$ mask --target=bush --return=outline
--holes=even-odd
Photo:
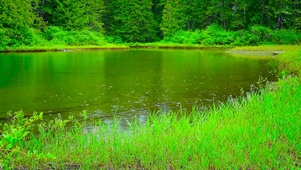
[[[201,44],[209,46],[218,45],[243,46],[248,46],[278,44],[296,44],[300,42],[301,38],[301,33],[298,34],[295,30],[288,30],[284,29],[275,31],[273,31],[269,28],[261,26],[252,26],[248,30],[232,31],[227,31],[218,25],[214,24],[209,26],[205,30],[185,31],[181,30],[172,35],[167,36],[161,41],[165,43],[192,44]]]
[[[199,44],[201,40],[201,39],[206,38],[203,36],[205,36],[202,32],[198,30],[192,31],[187,31],[179,30],[181,31],[177,31],[174,36],[170,37],[170,41],[173,43],[184,44]]]
[[[0,41],[1,39],[0,44],[0,50],[5,49],[3,48],[7,47],[10,42],[10,38],[6,35],[6,30],[4,29],[0,29]]]
[[[295,44],[299,42],[301,37],[301,34],[299,34],[294,30],[280,29],[282,30],[277,30],[272,33],[273,38],[273,42],[277,44]]]
[[[234,42],[237,35],[237,33],[236,32],[228,31],[228,32],[222,28],[218,25],[217,24],[213,24],[213,25],[207,27],[207,28],[204,32],[206,38],[201,41],[202,44],[207,45],[228,45]]]
[[[78,46],[87,45],[104,45],[106,42],[105,37],[100,32],[96,32],[87,30],[75,31],[67,31],[55,26],[51,26],[45,31],[44,36],[46,39],[54,44],[67,45],[74,45]]]
[[[42,120],[43,115],[44,114],[40,113],[39,114],[35,113],[30,117],[29,118],[24,115],[22,111],[13,113],[9,112],[8,115],[10,118],[10,122],[4,124],[0,130],[1,134],[0,139],[0,151],[1,149],[0,158],[0,169],[4,168],[5,169],[9,169],[11,163],[16,159],[16,155],[22,155],[31,156],[32,154],[30,151],[26,152],[24,151],[22,147],[23,147],[27,137],[33,134],[32,130],[34,126],[37,121]]]
[[[254,44],[254,45],[265,44],[272,44],[272,40],[273,38],[272,33],[273,31],[269,28],[262,26],[252,26],[250,29],[250,31],[252,35],[251,40]]]
[[[44,46],[45,41],[46,41],[43,36],[41,32],[37,30],[30,28],[25,30],[24,29],[23,38],[22,45],[29,46]]]
[[[119,36],[105,36],[105,39],[108,43],[119,44],[123,43],[123,41],[121,37]]]
[[[106,42],[105,37],[99,32],[94,32],[86,30],[81,30],[83,31],[75,32],[77,31],[71,32],[71,33],[76,41],[74,45],[104,45]]]

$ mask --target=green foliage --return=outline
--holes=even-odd
[[[282,74],[286,75],[291,74],[301,77],[301,51],[294,51],[287,52],[284,54],[277,57],[278,63],[279,61],[279,66],[282,71]]]
[[[300,43],[301,15],[301,3],[296,0],[291,1],[287,0],[276,1],[256,0],[247,1],[245,0],[207,0],[203,1],[195,0],[184,1],[176,0],[134,0],[130,1],[118,0],[113,1],[101,0],[16,0],[14,1],[4,1],[0,3],[0,50],[9,50],[24,47],[42,46],[41,47],[56,45],[102,45],[105,40],[111,43],[144,43],[158,41],[163,38],[165,42],[169,42],[185,44],[198,44],[212,46],[221,45],[234,46],[251,45],[274,44],[296,44]]]
[[[202,44],[209,45],[225,45],[230,44],[235,41],[233,40],[237,37],[236,36],[234,32],[228,32],[223,29],[219,26],[215,24],[212,25],[207,27],[207,28],[204,32],[207,37],[206,39],[202,40]]]
[[[282,30],[277,30],[273,32],[272,31],[273,41],[275,44],[296,44],[300,43],[301,39],[301,34],[297,32],[294,30],[280,29]]]
[[[167,36],[164,38],[163,42],[168,43],[168,42],[172,43],[187,44],[199,44],[207,46],[221,45],[228,46],[240,46],[257,45],[280,44],[296,44],[300,42],[301,38],[301,34],[293,30],[289,30],[281,29],[283,30],[273,31],[267,27],[259,26],[252,26],[249,30],[229,31],[224,30],[223,28],[216,24],[212,24],[214,25],[208,26],[205,30],[199,31],[200,30],[192,31],[177,31],[175,34]]]
[[[101,33],[97,32],[90,31],[86,30],[76,31],[66,31],[58,27],[55,27],[51,26],[45,31],[44,36],[50,43],[62,45],[75,45],[79,46],[86,45],[103,45],[107,42],[106,41],[104,37]]]
[[[155,22],[153,13],[152,12],[152,5],[153,5],[151,0],[143,0],[145,1],[136,0],[128,1],[118,0],[108,4],[109,11],[108,15],[109,15],[106,25],[110,36],[117,37],[121,37],[124,42],[150,42],[156,40],[156,30],[155,28],[157,23]]]
[[[252,26],[250,29],[250,31],[253,36],[254,40],[252,41],[260,43],[267,44],[272,41],[272,30],[266,27],[260,26]]]
[[[102,16],[104,12],[104,5],[103,0],[87,0],[83,1],[73,0],[63,0],[65,1],[57,0],[46,0],[41,8],[44,12],[44,19],[49,22],[49,25],[62,27],[67,30],[81,30],[86,29],[101,32],[103,33],[103,27]]]
[[[21,111],[19,112],[11,113],[10,111],[8,114],[10,120],[8,123],[4,123],[4,124],[1,130],[0,143],[0,151],[1,149],[0,157],[1,155],[0,161],[2,164],[0,162],[0,169],[1,167],[8,168],[13,163],[16,155],[25,155],[23,156],[30,154],[30,151],[26,152],[24,151],[23,147],[26,141],[32,133],[32,129],[36,122],[43,119],[42,118],[43,114],[41,112],[40,114],[34,113],[33,116],[29,117],[24,117],[24,115]]]
[[[185,25],[186,27],[186,18],[185,13],[186,15],[185,6],[183,2],[182,4],[183,1],[178,0],[175,0],[171,1],[167,1],[164,8],[163,12],[162,21],[160,24],[160,28],[165,36],[172,35],[177,31],[182,30],[186,30]]]
[[[37,0],[15,0],[13,1],[1,1],[0,6],[0,28],[12,29],[19,33],[25,29],[32,27],[41,27],[42,24],[41,19],[37,14],[32,4],[38,4]]]
[[[119,36],[105,36],[106,39],[108,43],[119,44],[123,43],[122,42],[122,38]]]
[[[194,31],[186,31],[180,30],[182,31],[178,31],[173,35],[175,36],[165,37],[165,41],[174,43],[183,44],[199,44],[200,42],[206,35],[204,35],[204,33],[198,30]]]
[[[32,32],[37,31],[44,28],[44,24],[41,19],[36,12],[35,7],[31,5],[39,3],[35,0],[34,1],[28,0],[17,0],[15,1],[1,1],[0,6],[0,36],[1,40],[0,45],[0,49],[9,46],[19,46],[23,44],[27,45],[31,44],[30,39],[40,39],[37,37],[32,37]]]

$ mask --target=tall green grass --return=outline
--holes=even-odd
[[[202,112],[195,108],[190,114],[182,111],[165,113],[159,112],[153,114],[144,122],[134,121],[127,130],[120,129],[119,120],[114,118],[111,124],[106,124],[100,120],[92,119],[88,120],[87,113],[83,112],[83,121],[75,120],[72,116],[66,120],[58,118],[52,121],[39,123],[38,128],[38,134],[31,133],[30,127],[40,120],[41,116],[35,115],[31,118],[26,118],[19,112],[10,115],[11,123],[3,125],[0,147],[0,168],[59,169],[189,169],[298,169],[301,165],[301,97],[301,82],[300,78],[287,74],[276,83],[270,83],[255,92],[247,93],[244,97],[233,99],[219,106],[213,106],[207,110]],[[290,56],[300,59],[300,52],[287,53],[280,57],[280,65],[284,60],[291,64]],[[295,65],[290,65],[284,69],[290,72]],[[67,128],[66,124],[72,124],[72,126]]]

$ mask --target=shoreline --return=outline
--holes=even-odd
[[[58,52],[81,51],[105,50],[117,50],[140,49],[177,49],[198,50],[224,50],[230,53],[239,54],[239,53],[246,54],[271,54],[275,55],[283,53],[286,51],[297,50],[301,49],[301,46],[291,45],[269,45],[251,46],[247,46],[235,47],[219,45],[213,46],[198,45],[190,44],[180,44],[148,43],[134,44],[128,43],[130,44],[119,44],[121,45],[112,44],[101,46],[90,45],[84,46],[63,46],[41,47],[33,47],[29,46],[25,47],[20,47],[8,49],[0,50],[0,53],[11,53],[15,52],[19,53],[26,52]]]
[[[121,45],[107,45],[103,46],[65,46],[41,47],[27,47],[21,48],[21,47],[13,49],[10,49],[0,50],[0,53],[12,53],[17,52],[15,53],[30,52],[59,52],[78,51],[84,51],[103,50],[125,50],[129,49],[129,46]]]

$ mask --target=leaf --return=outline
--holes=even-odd
[[[8,144],[6,147],[6,150],[10,150],[13,146],[12,144]]]
[[[39,115],[39,119],[42,120],[43,120],[43,113],[42,111]]]
[[[29,133],[30,132],[25,132],[22,136],[22,138],[26,137]]]

